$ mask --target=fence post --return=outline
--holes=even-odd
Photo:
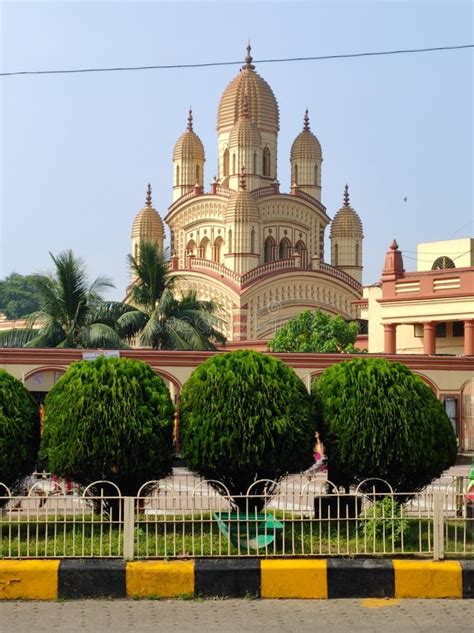
[[[433,494],[433,559],[436,561],[443,560],[445,556],[444,531],[444,496],[442,492],[438,491],[434,491]]]
[[[126,496],[124,499],[123,512],[124,510],[123,535],[123,556],[125,560],[133,560],[134,556],[134,537],[135,517],[134,506],[135,498]]]

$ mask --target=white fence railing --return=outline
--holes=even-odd
[[[248,556],[254,557],[285,556],[325,557],[330,556],[424,556],[438,560],[447,557],[474,557],[474,506],[466,495],[467,480],[459,477],[416,493],[393,493],[387,483],[382,493],[362,485],[345,495],[320,476],[309,478],[303,474],[289,477],[278,483],[264,480],[263,487],[253,484],[244,495],[231,496],[223,484],[198,479],[188,474],[163,480],[148,482],[132,497],[124,496],[112,482],[95,482],[83,490],[45,477],[32,481],[24,495],[14,495],[0,483],[0,558],[102,557],[131,559]]]

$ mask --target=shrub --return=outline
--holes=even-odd
[[[81,361],[72,364],[46,397],[43,441],[41,450],[49,469],[57,475],[84,485],[100,479],[110,480],[118,486],[124,495],[135,495],[142,484],[148,480],[157,479],[170,473],[172,455],[173,407],[168,390],[163,380],[147,364],[136,360],[99,357],[96,361]]]
[[[15,489],[20,480],[33,471],[38,448],[39,434],[39,411],[32,397],[23,384],[4,370],[0,369],[0,481],[10,488]],[[0,496],[5,495],[5,491],[0,488]]]
[[[387,496],[382,499],[377,500],[359,515],[359,531],[369,544],[379,539],[385,539],[388,543],[392,542],[399,543],[405,537],[408,527],[408,521],[402,513],[402,505],[392,497]]]
[[[442,406],[428,386],[405,366],[384,359],[358,358],[329,367],[313,385],[313,393],[317,415],[318,428],[325,446],[328,459],[328,478],[337,485],[347,488],[368,478],[377,477],[388,481],[395,491],[408,492],[420,490],[454,463],[457,451],[456,440],[452,426]]]
[[[225,484],[233,496],[244,495],[251,484],[263,478],[277,481],[289,472],[299,471],[312,463],[315,426],[311,400],[302,382],[291,369],[282,362],[266,355],[251,351],[237,351],[214,356],[197,368],[185,384],[180,399],[181,446],[183,455],[189,467],[207,479],[215,479]],[[273,490],[259,483],[251,490],[257,495]],[[244,500],[234,499],[236,505],[245,509]],[[263,506],[261,499],[251,505]]]
[[[268,342],[268,348],[275,352],[301,352],[324,353],[354,353],[360,351],[354,345],[358,332],[358,322],[346,322],[340,315],[334,316],[324,313],[320,310],[307,310],[302,312],[282,326],[276,333],[274,338]]]

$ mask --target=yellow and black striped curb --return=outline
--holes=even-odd
[[[231,558],[170,561],[151,561],[129,562],[105,559],[33,560],[0,560],[0,599],[28,599],[43,600],[111,597],[115,598],[180,597],[184,596],[290,598],[474,598],[474,561],[447,561],[439,562],[414,560],[340,559],[240,559]]]

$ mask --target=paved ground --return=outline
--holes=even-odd
[[[474,618],[474,600],[334,600],[326,601],[278,600],[134,601],[83,601],[46,603],[34,602],[20,602],[0,603],[0,633],[110,633],[136,632],[143,633],[264,633],[314,633],[318,631],[325,633],[406,633],[455,631],[459,633],[472,633]]]

